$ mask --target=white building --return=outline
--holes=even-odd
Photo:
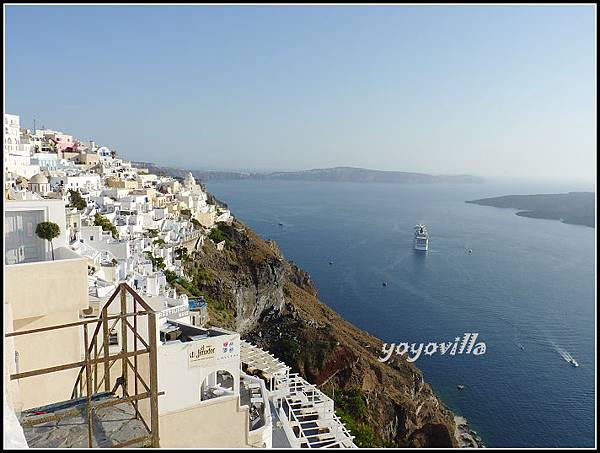
[[[31,164],[31,146],[28,144],[25,145],[21,144],[20,125],[19,115],[5,114],[4,119],[4,166],[5,172],[9,172],[22,177],[29,179],[40,172],[39,166]]]
[[[28,190],[32,192],[43,196],[50,192],[50,184],[48,179],[42,172],[33,176],[30,180],[28,186]]]
[[[129,258],[131,249],[129,241],[125,240],[117,240],[113,238],[111,232],[107,231],[103,231],[101,226],[80,226],[80,241],[87,245],[101,252],[109,252],[116,260],[126,260]]]
[[[54,200],[45,199],[41,200],[5,200],[5,264],[13,264],[47,260],[51,259],[51,248],[57,249],[68,245],[68,239],[65,210],[63,200]],[[55,223],[60,227],[60,235],[50,243],[46,240],[40,239],[35,232],[38,223],[47,221]]]
[[[51,187],[54,189],[60,188],[67,192],[69,189],[76,190],[100,190],[102,187],[100,175],[94,174],[79,174],[76,175],[52,176],[50,180]]]
[[[40,169],[52,171],[57,169],[59,162],[58,155],[55,153],[48,153],[41,152],[35,153],[31,156],[31,164],[39,166]]]
[[[20,118],[18,115],[8,114],[4,114],[4,149],[5,155],[14,152],[19,151],[20,139]]]

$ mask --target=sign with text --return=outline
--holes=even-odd
[[[239,359],[239,350],[237,346],[238,340],[229,336],[218,336],[220,337],[209,338],[193,342],[188,348],[189,367],[205,367],[214,365],[232,360]]]

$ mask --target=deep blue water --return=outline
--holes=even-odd
[[[235,215],[265,238],[276,240],[284,254],[310,273],[323,301],[353,323],[388,342],[431,342],[451,341],[465,332],[477,332],[488,347],[485,355],[439,356],[421,357],[416,363],[439,396],[456,413],[466,417],[488,447],[594,447],[595,414],[595,229],[516,216],[512,210],[466,204],[464,200],[501,195],[568,191],[581,188],[543,185],[486,184],[464,185],[408,185],[268,181],[221,181],[208,183],[208,190],[227,203]],[[429,225],[431,249],[425,256],[412,251],[413,225],[421,222]],[[559,351],[567,351],[581,364],[573,369]],[[456,384],[464,384],[465,390],[457,391]]]

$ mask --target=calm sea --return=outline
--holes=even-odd
[[[484,355],[440,356],[421,357],[416,363],[437,393],[454,412],[465,417],[489,447],[593,447],[595,419],[595,289],[594,285],[595,229],[516,216],[512,210],[466,204],[465,200],[499,195],[567,191],[581,188],[537,184],[411,185],[268,181],[221,181],[208,183],[208,190],[227,203],[234,214],[263,237],[275,239],[285,255],[310,273],[323,301],[353,323],[388,342],[431,342],[451,341],[465,332],[477,332],[488,348]],[[412,250],[414,224],[427,223],[430,233],[430,250],[425,256]],[[581,364],[574,369],[565,359],[569,353]],[[464,384],[462,392],[455,387]]]

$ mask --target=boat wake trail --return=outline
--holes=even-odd
[[[573,357],[570,353],[554,343],[555,342],[551,342],[554,348],[564,360],[570,363],[574,363],[574,359]]]

